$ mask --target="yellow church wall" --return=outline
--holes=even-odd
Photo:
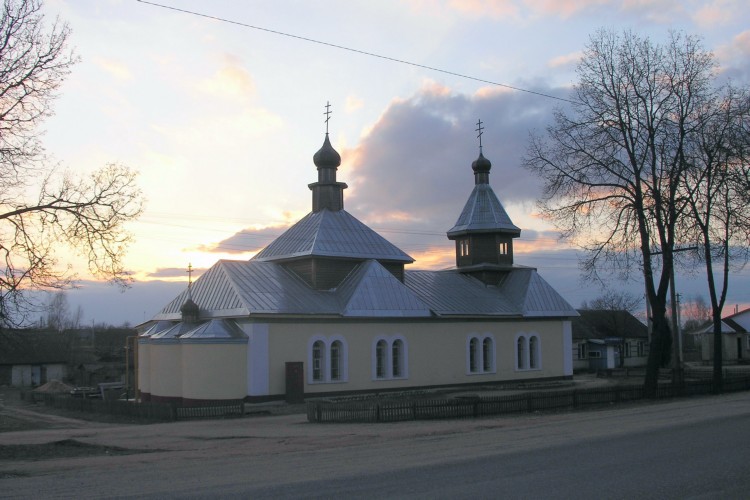
[[[247,357],[246,353],[247,345],[243,343],[197,343],[185,343],[181,344],[182,356],[182,398],[187,399],[243,399],[247,394]]]
[[[559,320],[544,321],[441,321],[398,323],[342,322],[320,323],[270,323],[269,328],[269,394],[285,394],[285,361],[303,361],[305,368],[305,392],[310,394],[340,391],[363,391],[441,385],[506,381],[564,376],[563,322]],[[310,368],[312,342],[315,338],[330,341],[339,339],[345,342],[347,355],[342,382],[311,383]],[[388,380],[376,379],[373,372],[375,341],[379,338],[406,340],[407,376]],[[467,364],[468,341],[470,334],[480,337],[489,336],[495,340],[495,369],[493,373],[469,374]],[[540,341],[540,369],[520,370],[516,369],[516,342],[518,335],[537,335]]]
[[[138,388],[140,392],[150,394],[151,390],[150,385],[150,375],[151,371],[150,362],[149,344],[144,340],[139,339],[137,348],[138,364]]]
[[[182,383],[181,379],[182,369],[182,364],[181,345],[175,342],[165,343],[157,343],[153,340],[148,349],[149,354],[150,374],[150,385],[152,397],[156,397],[177,398],[182,397]]]

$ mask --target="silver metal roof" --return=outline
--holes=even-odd
[[[214,319],[201,324],[184,334],[180,335],[180,339],[245,339],[247,337],[237,325],[234,321],[223,319]]]
[[[348,317],[354,316],[369,317],[377,316],[388,317],[427,317],[431,316],[430,308],[416,295],[375,260],[371,260],[362,264],[342,283],[337,292],[343,307],[342,314]]]
[[[577,317],[577,312],[531,268],[514,268],[509,270],[498,286],[488,286],[474,278],[454,270],[442,271],[406,271],[403,284],[374,259],[359,264],[336,290],[323,291],[312,289],[303,281],[279,264],[271,262],[221,260],[192,284],[191,297],[199,305],[202,318],[232,318],[270,315],[279,317],[303,315],[376,318],[447,316],[542,317]],[[161,311],[153,320],[177,320],[181,319],[180,308],[188,297],[186,289]],[[170,329],[160,335],[172,335]],[[174,335],[187,333],[182,330]]]
[[[311,212],[257,254],[253,259],[260,261],[272,261],[309,256],[386,260],[410,263],[415,260],[344,210],[333,211],[325,209],[318,212]]]
[[[521,230],[513,223],[489,184],[476,184],[453,228],[448,231],[448,236],[457,236],[469,231],[476,232],[493,232],[500,231],[520,235]]]

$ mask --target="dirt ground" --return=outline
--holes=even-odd
[[[5,433],[13,433],[21,431],[38,431],[58,429],[100,429],[110,426],[139,426],[156,425],[136,419],[120,416],[63,410],[21,400],[19,389],[0,387],[0,437]],[[122,447],[110,444],[97,444],[63,436],[59,439],[30,444],[3,444],[0,438],[0,461],[33,461],[65,458],[124,455],[153,452],[149,448],[136,448]],[[481,394],[485,395],[510,394],[534,390],[551,390],[590,387],[624,383],[637,383],[635,379],[601,379],[591,375],[581,375],[570,381],[561,381],[538,383],[529,383],[522,386],[516,385],[505,387],[479,387],[469,391],[444,390],[440,392],[449,396],[464,396],[468,394]],[[282,402],[274,403],[247,405],[245,419],[254,419],[272,416],[294,416],[306,423],[305,404],[289,405]]]

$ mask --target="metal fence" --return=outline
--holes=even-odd
[[[214,401],[198,406],[179,406],[173,403],[136,402],[120,400],[107,400],[87,398],[78,398],[65,394],[36,393],[30,391],[21,393],[21,398],[27,401],[38,403],[42,403],[47,406],[65,410],[115,415],[154,421],[173,421],[181,419],[206,418],[217,418],[231,416],[240,416],[244,414],[244,404],[243,400]]]
[[[588,406],[604,405],[645,399],[644,387],[639,384],[587,389],[532,392],[503,396],[482,397],[478,396],[449,398],[441,397],[431,398],[417,396],[413,398],[404,397],[400,398],[375,397],[358,400],[315,400],[307,402],[307,417],[309,422],[390,422],[411,420],[473,418],[485,416],[551,410],[584,408]],[[680,386],[669,384],[660,384],[654,398],[661,399],[714,393],[712,380],[696,380],[687,382]],[[726,377],[723,386],[723,392],[750,390],[750,377]]]

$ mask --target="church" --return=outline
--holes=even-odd
[[[336,180],[341,158],[326,135],[322,146],[313,156],[318,181],[310,184],[313,210],[249,260],[220,260],[164,307],[152,320],[140,325],[137,346],[137,386],[142,401],[165,401],[188,405],[208,401],[242,399],[249,402],[459,386],[485,385],[518,381],[567,378],[573,375],[571,319],[578,314],[533,268],[514,264],[513,241],[522,231],[514,225],[489,184],[491,162],[482,155],[481,132],[479,157],[471,164],[475,185],[447,236],[455,250],[455,267],[447,270],[406,270],[415,260],[343,209],[346,183]]]

